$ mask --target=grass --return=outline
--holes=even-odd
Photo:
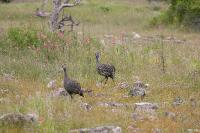
[[[149,21],[153,16],[158,14],[168,6],[161,2],[160,9],[155,10],[144,1],[116,1],[88,0],[80,6],[67,11],[80,20],[81,26],[77,27],[74,33],[66,33],[63,38],[57,34],[49,33],[46,23],[48,19],[42,20],[33,15],[34,10],[41,4],[37,3],[21,3],[1,4],[0,12],[0,25],[4,32],[0,32],[0,90],[1,98],[10,100],[0,103],[0,115],[10,112],[19,112],[23,113],[34,112],[39,115],[39,123],[31,127],[23,129],[14,128],[10,129],[5,127],[1,130],[8,132],[66,132],[70,129],[92,127],[104,125],[116,125],[122,127],[123,132],[131,132],[128,126],[135,126],[141,128],[143,132],[151,132],[155,128],[160,128],[165,132],[184,132],[189,128],[198,129],[200,116],[199,109],[199,105],[195,108],[190,107],[189,98],[194,97],[199,103],[199,75],[193,73],[199,70],[199,42],[198,33],[182,31],[178,29],[173,29],[169,27],[153,28],[149,26]],[[133,104],[136,102],[140,102],[140,98],[134,97],[124,98],[123,96],[128,94],[128,90],[122,90],[114,88],[117,84],[125,81],[133,84],[136,80],[137,76],[143,81],[150,84],[150,92],[144,100],[148,102],[157,102],[160,107],[158,111],[158,119],[134,122],[130,114],[135,111],[131,108],[116,108],[120,112],[113,113],[110,108],[100,107],[96,105],[99,102],[106,102],[113,101],[122,103]],[[52,91],[46,87],[47,83],[52,79],[56,79],[57,87],[62,87],[63,74],[60,70],[63,63],[67,64],[69,76],[79,81],[83,88],[92,89],[95,94],[103,93],[106,96],[98,97],[92,97],[86,94],[84,98],[77,97],[72,101],[67,97],[53,98],[49,96]],[[96,51],[100,51],[101,55],[101,62],[106,63],[112,63],[117,68],[115,84],[108,80],[108,85],[103,88],[96,87],[96,83],[102,79],[96,72],[95,68],[96,64],[94,55]],[[156,39],[152,41],[131,41],[131,33],[133,31],[141,33],[142,37],[159,35],[166,36],[175,36],[178,38],[187,40],[185,44],[177,44],[171,41],[165,43],[160,39]],[[118,39],[123,32],[127,33],[129,41],[122,45],[118,45],[107,43],[102,46],[101,42],[105,34],[113,34]],[[175,108],[172,107],[172,101],[176,96],[181,96],[187,103]],[[171,111],[179,114],[176,122],[163,116],[165,111]],[[92,110],[88,112],[80,108],[81,102],[87,102],[93,106]],[[8,81],[3,78],[5,73],[12,74],[16,79]],[[16,35],[10,34],[12,30],[16,30],[16,27],[21,30],[23,34]],[[165,63],[165,74],[162,70],[162,54],[163,52]],[[27,36],[36,33],[32,39],[27,41]],[[40,45],[34,45],[36,40],[40,40]],[[5,94],[2,90],[8,90]],[[1,16],[8,16],[3,18]]]

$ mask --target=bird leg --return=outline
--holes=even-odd
[[[74,96],[70,95],[71,99],[73,99],[73,97]]]
[[[100,82],[102,83],[106,78],[103,78]]]
[[[105,84],[107,83],[108,79],[108,77],[104,78],[106,79]]]

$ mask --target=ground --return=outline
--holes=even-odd
[[[153,132],[154,128],[158,128],[165,132],[185,132],[189,129],[199,129],[200,125],[200,93],[199,89],[200,71],[200,60],[199,33],[187,30],[182,27],[160,25],[156,27],[151,27],[151,19],[167,9],[168,5],[165,3],[150,4],[144,0],[84,0],[82,4],[74,8],[66,9],[65,12],[70,14],[80,21],[80,25],[74,29],[74,33],[65,33],[64,36],[58,33],[51,34],[48,28],[48,18],[44,19],[36,17],[34,13],[37,7],[40,7],[41,3],[37,2],[20,2],[0,5],[0,72],[0,115],[11,112],[30,113],[35,113],[40,117],[37,123],[27,128],[19,128],[15,127],[11,128],[3,127],[1,129],[5,132],[66,132],[71,129],[85,128],[108,125],[114,125],[122,127],[122,132],[132,132],[137,129],[141,132]],[[80,82],[83,89],[92,90],[92,94],[85,93],[85,97],[76,96],[72,101],[69,97],[52,97],[51,94],[55,91],[46,86],[52,80],[56,80],[56,90],[62,87],[63,76],[62,65],[67,64],[69,77]],[[102,77],[96,72],[95,52],[99,51],[101,56],[100,62],[113,64],[116,68],[116,73],[115,84],[110,79],[105,87],[98,85]],[[156,119],[134,120],[132,116],[134,112],[133,105],[138,102],[145,102],[156,103],[160,106],[156,112]],[[145,98],[141,101],[140,97],[127,97],[129,91],[137,79],[149,84],[148,92]],[[128,107],[105,107],[99,106],[98,102],[112,102],[128,104]],[[180,105],[176,107],[173,106],[173,100],[177,97],[181,97],[184,102]],[[82,103],[86,103],[91,104],[92,108],[89,112],[81,108]],[[123,82],[126,82],[131,86],[126,89],[119,89],[118,85]],[[176,114],[176,118],[172,119],[165,116],[165,112],[172,112]],[[46,8],[47,12],[51,10],[50,3]],[[193,107],[193,98],[196,103]]]

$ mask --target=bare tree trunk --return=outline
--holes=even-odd
[[[79,4],[80,2],[80,0],[76,0],[74,4],[70,4],[69,1],[70,0],[65,0],[62,4],[61,0],[53,0],[53,5],[54,5],[51,16],[50,21],[50,28],[52,32],[53,30],[53,32],[60,28],[61,27],[65,26],[64,22],[67,21],[69,21],[73,24],[69,25],[73,27],[74,24],[76,24],[71,17],[72,16],[66,16],[59,21],[59,15],[62,10],[67,7],[73,7]]]
[[[50,27],[51,31],[56,31],[54,30],[58,29],[58,25],[59,13],[60,12],[59,8],[61,5],[61,0],[53,0],[53,5],[54,5],[52,13],[50,20]]]

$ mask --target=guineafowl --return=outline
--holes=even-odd
[[[65,71],[67,71],[65,66],[63,66],[64,74],[64,87],[67,92],[68,92],[72,99],[74,97],[72,96],[78,94],[83,97],[84,97],[83,92],[83,90],[81,90],[81,86],[80,85],[77,81],[69,79],[67,75],[67,72]]]
[[[94,55],[96,55],[96,67],[98,74],[99,74],[105,77],[101,82],[103,82],[103,80],[106,80],[105,83],[106,84],[109,77],[113,80],[114,83],[115,71],[116,70],[114,66],[110,64],[100,64],[99,59],[99,53],[98,52]]]

